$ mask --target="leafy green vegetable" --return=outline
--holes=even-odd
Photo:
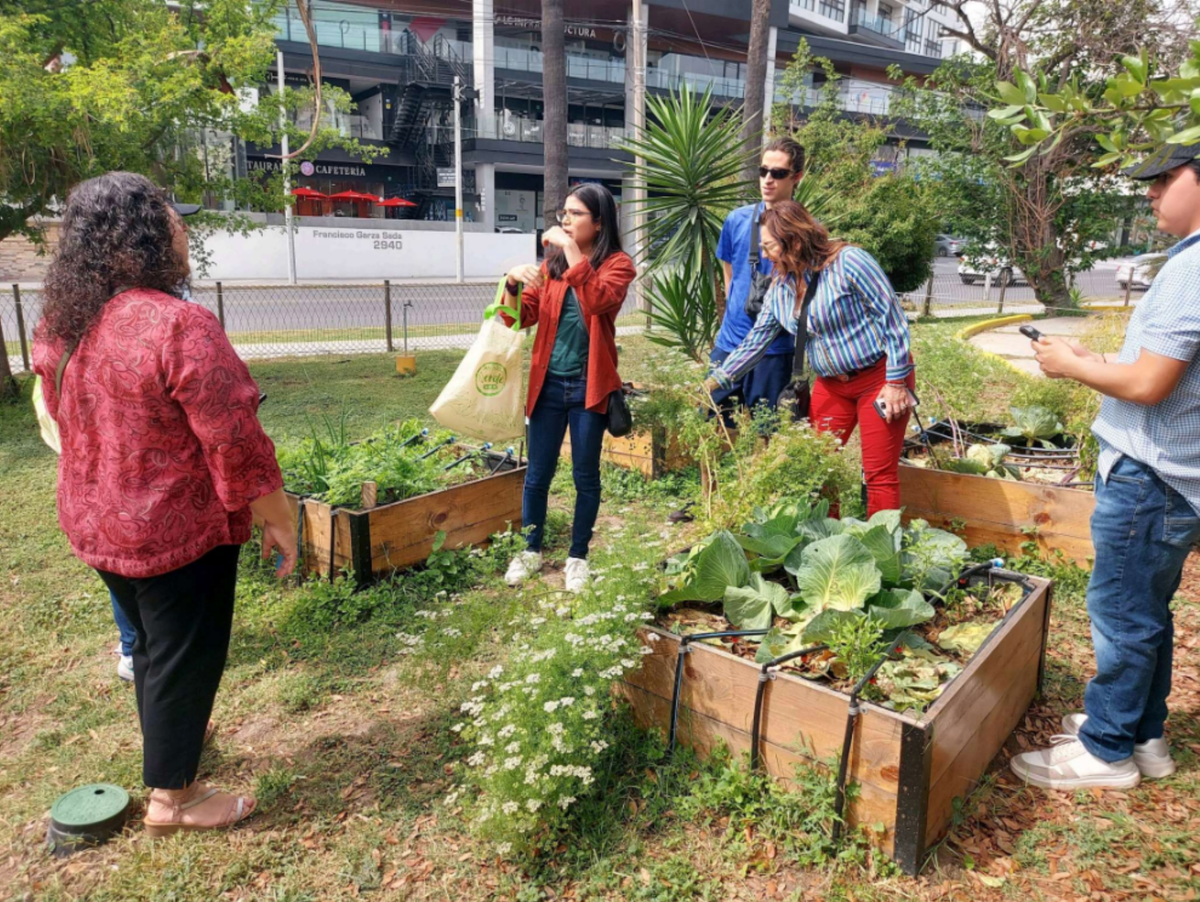
[[[926,521],[917,519],[910,522],[904,534],[902,560],[905,584],[925,592],[938,592],[959,573],[968,557],[967,545],[961,538],[943,530],[930,527]]]
[[[795,574],[802,599],[817,612],[827,609],[848,610],[860,608],[866,599],[877,593],[881,586],[881,576],[872,554],[860,540],[848,535],[837,535],[815,542],[804,549],[801,565]]]
[[[732,534],[726,530],[721,530],[694,556],[689,577],[673,590],[661,596],[660,603],[666,605],[689,601],[715,602],[724,599],[727,588],[742,588],[750,584],[751,572],[744,552]]]
[[[1023,439],[1028,447],[1036,442],[1047,448],[1054,448],[1049,439],[1064,432],[1064,427],[1055,414],[1045,407],[1032,406],[1024,408],[1012,407],[1009,411],[1016,425],[1004,429],[1002,433],[1006,437]]]
[[[908,628],[929,621],[935,616],[935,610],[924,598],[921,592],[914,590],[885,590],[868,604],[868,613],[879,621],[886,630]]]
[[[836,636],[837,632],[843,625],[856,623],[867,617],[861,610],[847,610],[827,609],[816,615],[803,631],[802,637],[805,644],[828,643]]]
[[[902,566],[899,535],[894,533],[885,525],[882,524],[869,529],[860,536],[860,540],[872,556],[879,570],[884,584],[895,585],[902,581]]]
[[[986,622],[978,621],[958,624],[943,630],[938,638],[938,645],[947,650],[956,652],[966,657],[974,655],[991,634],[997,624]]]
[[[751,573],[746,587],[727,587],[724,597],[724,615],[739,630],[770,629],[775,615],[795,614],[787,589],[779,584],[765,581],[760,573]]]

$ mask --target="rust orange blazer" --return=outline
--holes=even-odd
[[[617,366],[617,349],[615,339],[615,321],[637,272],[632,259],[622,251],[609,256],[597,270],[586,258],[570,268],[558,280],[549,279],[546,268],[542,266],[543,282],[538,288],[526,288],[522,299],[521,328],[539,325],[533,346],[526,412],[527,417],[533,411],[545,380],[567,290],[573,288],[589,334],[589,349],[585,406],[590,411],[606,414],[608,396],[622,385]],[[514,319],[504,316],[510,326]]]

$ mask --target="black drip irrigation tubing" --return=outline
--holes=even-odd
[[[1073,456],[1077,454],[1077,450],[1072,448],[1056,448],[1052,449],[1012,446],[1011,456],[1040,457],[1054,457]],[[944,423],[935,420],[924,432],[930,433],[936,437],[945,440],[953,440],[953,433],[941,430],[950,428]],[[988,436],[965,429],[960,426],[956,428],[959,434],[967,436],[989,444],[1008,444],[1003,441],[992,436]]]
[[[709,639],[734,638],[757,636],[765,636],[770,630],[749,630],[741,631],[740,630],[690,634],[681,637],[672,698],[667,753],[668,757],[672,757],[676,744],[678,718],[685,657],[690,651],[691,642]]]
[[[759,739],[762,709],[766,683],[776,678],[776,674],[772,669],[792,660],[806,656],[829,648],[824,644],[818,644],[793,652],[787,653],[764,664],[761,669],[756,694],[751,734],[751,742],[750,765],[751,770],[757,770],[759,757]]]
[[[832,837],[834,844],[840,841],[845,801],[846,780],[857,720],[860,713],[859,696],[863,689],[875,676],[882,664],[892,657],[903,643],[905,633],[901,633],[887,650],[858,682],[851,692],[844,741],[840,760],[836,786],[835,809]],[[1027,576],[1000,568],[999,558],[985,563],[973,565],[961,571],[957,577],[946,584],[937,595],[942,597],[952,586],[967,587],[971,580],[985,574],[990,589],[995,580],[1019,583],[1024,590],[1021,601],[1013,605],[976,651],[976,655],[985,648],[1035,588]]]

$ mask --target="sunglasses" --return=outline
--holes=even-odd
[[[795,171],[790,169],[776,168],[760,167],[758,171],[760,179],[765,179],[769,176],[777,181],[786,179],[795,175]]]

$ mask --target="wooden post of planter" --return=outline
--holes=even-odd
[[[362,484],[361,495],[362,509],[367,510],[374,509],[377,505],[377,483],[373,481],[367,481]]]

